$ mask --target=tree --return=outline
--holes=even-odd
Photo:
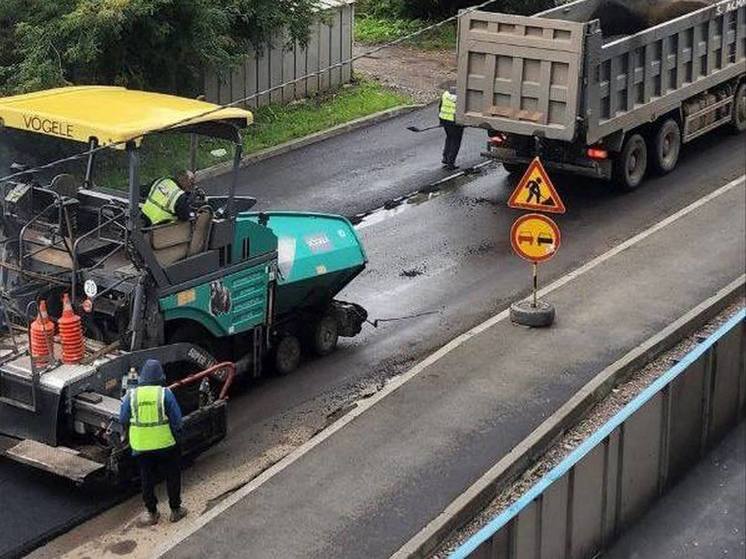
[[[260,49],[281,29],[288,29],[288,40],[305,42],[310,24],[314,17],[315,0],[0,0],[0,90],[3,94],[36,90],[67,84],[115,84],[190,95],[200,93],[202,71],[207,65],[226,72],[250,47]]]

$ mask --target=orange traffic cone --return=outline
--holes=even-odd
[[[38,313],[37,317],[31,324],[29,328],[31,345],[31,357],[38,363],[43,365],[49,362],[51,356],[53,351],[55,326],[49,317],[47,312],[46,301],[40,300],[38,308]]]
[[[60,337],[62,348],[62,362],[68,364],[77,364],[83,359],[85,352],[84,340],[81,321],[81,317],[75,314],[68,295],[64,293],[63,298],[63,310],[62,315],[58,322]]]

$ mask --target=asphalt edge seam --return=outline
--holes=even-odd
[[[337,125],[327,129],[271,147],[256,152],[242,157],[240,164],[240,169],[261,161],[289,153],[341,135],[377,124],[426,107],[424,104],[412,104],[410,105],[402,105]],[[216,178],[231,172],[234,163],[227,161],[197,171],[197,180]]]
[[[746,293],[746,273],[651,338],[638,346],[597,375],[460,496],[455,499],[446,509],[391,556],[391,559],[418,559],[428,557],[452,532],[461,528],[490,503],[506,486],[514,481],[587,413],[594,405],[609,395],[610,391],[637,369],[654,359],[703,326],[740,296]]]
[[[160,557],[198,531],[212,520],[247,496],[264,483],[285,469],[369,409],[398,389],[431,365],[472,338],[502,321],[510,317],[508,308],[451,341],[415,365],[410,370],[388,382],[383,389],[370,398],[358,402],[355,408],[336,422],[317,434],[288,455],[248,483],[230,497],[200,517],[194,524],[187,527],[162,543],[155,550],[154,557]],[[539,297],[543,297],[560,288],[649,237],[741,184],[746,183],[746,175],[742,175],[678,211],[558,279],[538,292]],[[528,301],[530,296],[523,299]]]

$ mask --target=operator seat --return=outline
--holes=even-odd
[[[206,207],[198,210],[195,221],[180,221],[144,228],[143,232],[153,251],[155,257],[161,267],[165,268],[188,257],[205,252],[213,218],[211,209]]]
[[[166,267],[186,257],[188,253],[191,240],[192,226],[191,222],[181,221],[163,224],[143,229],[146,238],[150,244],[154,255],[161,267]]]
[[[213,218],[213,212],[211,206],[204,206],[197,211],[196,218],[193,224],[192,235],[188,250],[187,256],[193,256],[201,253],[206,250],[212,226]]]

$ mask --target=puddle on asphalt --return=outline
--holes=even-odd
[[[455,190],[467,183],[476,175],[482,175],[483,169],[492,163],[488,161],[471,168],[465,169],[461,174],[447,178],[422,188],[414,193],[388,201],[380,208],[348,218],[358,231],[399,215],[411,208],[419,206],[444,194]]]
[[[133,540],[124,540],[111,544],[104,549],[113,554],[122,556],[127,555],[131,553],[135,550],[137,546],[137,542]]]

